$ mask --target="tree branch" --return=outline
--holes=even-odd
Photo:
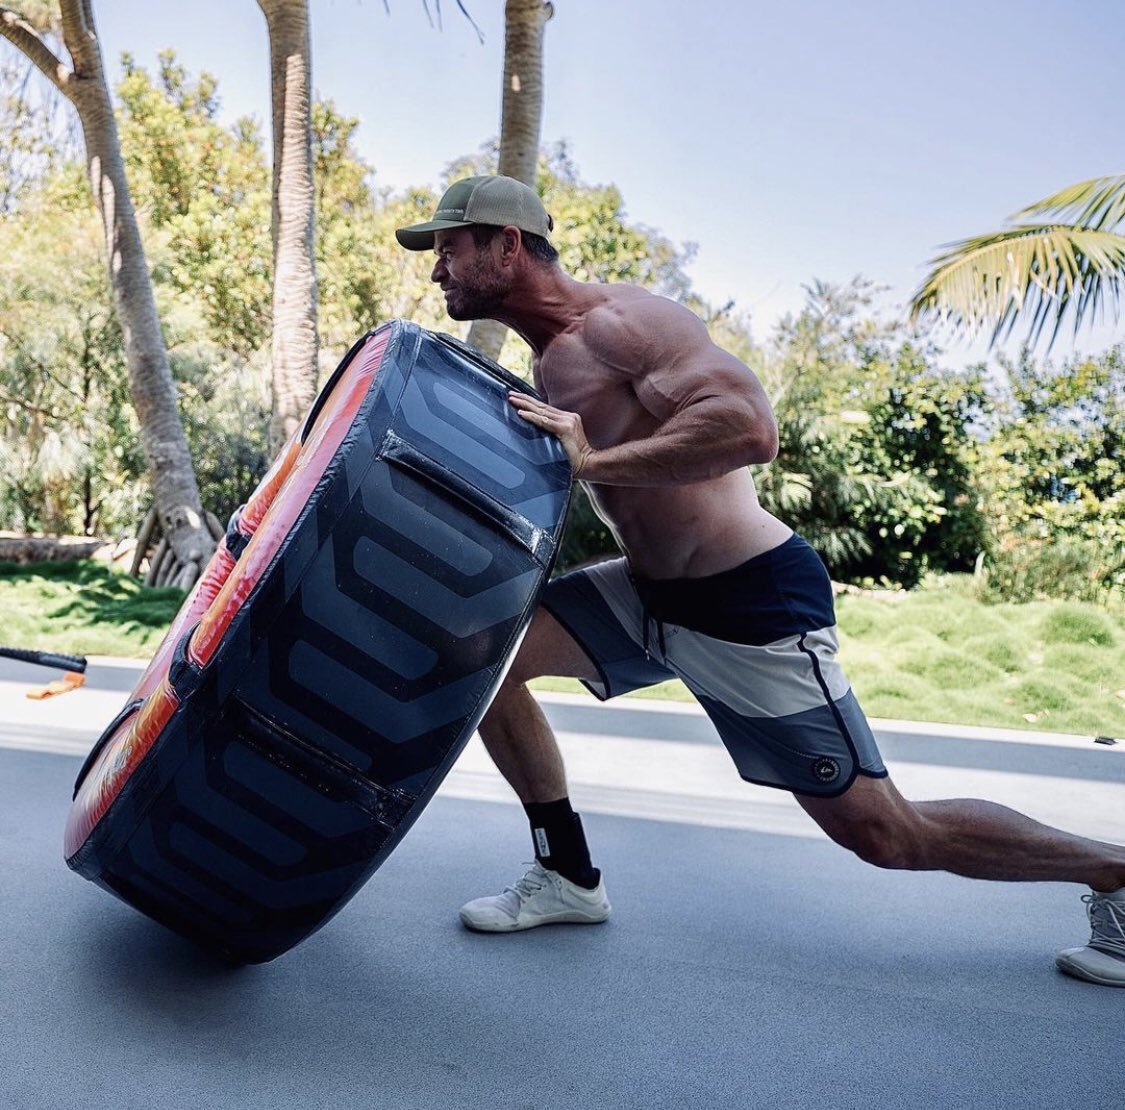
[[[63,95],[70,99],[74,74],[53,52],[31,25],[10,8],[0,6],[0,36],[4,37],[33,63]]]
[[[462,0],[456,0],[457,6],[477,34],[478,40],[483,46],[485,40],[483,33],[465,6]],[[553,13],[553,6],[549,4],[544,5],[551,10],[547,17],[548,19]],[[439,12],[440,10],[440,0],[439,1]]]
[[[63,38],[70,50],[72,43],[81,41],[85,37],[91,35],[92,20],[86,0],[60,0],[59,5]]]
[[[34,413],[52,420],[57,418],[55,413],[24,399],[10,394],[0,386],[0,402],[14,405],[27,412]]]

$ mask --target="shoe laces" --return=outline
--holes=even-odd
[[[549,879],[545,869],[536,861],[530,868],[514,885],[507,887],[505,892],[511,892],[518,898],[521,905],[548,885]]]
[[[1125,957],[1125,904],[1120,900],[1098,892],[1092,892],[1081,897],[1086,906],[1092,932],[1089,946],[1116,956]]]

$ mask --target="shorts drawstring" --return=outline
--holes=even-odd
[[[642,646],[646,661],[651,663],[652,659],[650,648],[650,621],[655,623],[657,631],[657,641],[662,660],[666,660],[667,653],[664,622],[659,618],[652,617],[649,609],[645,592],[638,588],[637,592],[640,598],[642,607]]]

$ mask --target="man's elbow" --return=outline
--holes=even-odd
[[[746,461],[748,465],[771,463],[776,458],[779,448],[779,440],[776,422],[771,419],[767,421],[756,421],[747,432],[745,444]]]
[[[776,426],[772,426],[769,430],[762,433],[757,444],[758,452],[754,460],[755,463],[762,464],[770,463],[777,457],[779,449],[779,439]]]

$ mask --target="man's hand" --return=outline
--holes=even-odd
[[[523,419],[554,435],[560,440],[572,467],[573,478],[578,479],[587,466],[594,451],[586,438],[581,417],[576,413],[561,410],[528,395],[512,391],[509,395],[509,402],[516,408]]]

